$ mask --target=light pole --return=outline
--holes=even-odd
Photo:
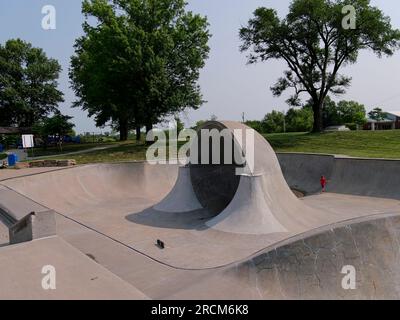
[[[283,130],[285,134],[286,132],[286,120],[285,116],[286,118],[286,114],[285,110],[282,111],[283,115]]]

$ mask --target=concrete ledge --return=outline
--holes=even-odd
[[[10,244],[16,244],[31,241],[37,239],[48,237],[56,235],[56,224],[55,215],[54,211],[45,211],[37,213],[32,212],[9,228],[9,234]]]

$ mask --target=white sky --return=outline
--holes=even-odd
[[[243,111],[247,119],[260,119],[273,109],[282,110],[289,109],[285,102],[289,93],[278,99],[273,97],[269,88],[282,74],[286,67],[283,62],[270,62],[247,67],[245,54],[239,52],[240,41],[238,35],[240,27],[246,25],[254,10],[261,5],[276,8],[280,15],[286,15],[290,1],[286,0],[188,0],[190,9],[209,18],[211,32],[213,36],[210,42],[211,52],[210,57],[201,75],[200,83],[204,97],[208,102],[197,111],[189,111],[182,117],[189,125],[199,120],[209,118],[213,114],[222,120],[240,120]],[[64,113],[74,116],[77,132],[93,131],[100,132],[100,128],[95,128],[93,120],[88,118],[85,112],[70,108],[75,96],[69,87],[68,78],[69,59],[73,52],[73,42],[81,33],[82,20],[80,0],[0,0],[0,42],[4,43],[7,39],[18,37],[30,42],[35,46],[42,47],[50,57],[58,59],[62,65],[63,71],[60,81],[60,88],[65,94],[65,102],[61,108]],[[361,54],[358,63],[344,70],[345,74],[353,77],[352,87],[340,99],[355,100],[365,104],[368,110],[380,106],[387,110],[400,110],[400,92],[399,88],[400,78],[400,53],[390,58],[379,59],[370,53],[366,52]],[[400,2],[396,0],[371,0],[372,4],[377,6],[390,16],[395,27],[400,29]],[[42,7],[49,4],[54,5],[57,11],[57,30],[45,31],[41,28]]]

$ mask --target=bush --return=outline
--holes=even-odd
[[[0,160],[3,160],[7,158],[7,154],[3,153],[0,153]]]
[[[260,133],[264,133],[263,130],[263,126],[261,121],[257,121],[256,120],[252,121],[246,121],[245,124],[256,131]]]
[[[284,132],[284,129],[285,117],[284,113],[274,110],[272,112],[267,114],[262,121],[262,132],[269,133],[279,133]]]
[[[306,132],[311,131],[311,130],[313,126],[313,113],[312,109],[308,108],[296,109],[291,108],[287,113],[286,116],[286,128],[287,132]]]
[[[352,131],[356,131],[358,126],[356,123],[347,123],[344,125]]]

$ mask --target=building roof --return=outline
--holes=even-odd
[[[395,117],[400,117],[400,111],[390,111],[385,113],[393,115],[397,116]]]

